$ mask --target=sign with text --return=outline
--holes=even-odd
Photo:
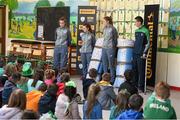
[[[159,11],[159,6],[158,4],[156,5],[145,5],[145,10],[144,21],[144,25],[149,29],[150,35],[150,46],[147,59],[146,68],[147,66],[146,71],[146,77],[147,85],[153,86],[155,85],[155,81],[156,65],[156,57],[157,47],[158,31],[158,27]]]

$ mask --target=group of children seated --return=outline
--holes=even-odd
[[[77,92],[77,87],[75,82],[71,80],[70,75],[65,68],[58,71],[51,69],[43,69],[40,67],[38,67],[33,70],[30,62],[25,62],[21,60],[18,60],[14,63],[9,63],[3,67],[4,66],[0,66],[3,71],[0,76],[0,119],[45,119],[48,117],[56,119],[99,119],[103,119],[103,110],[109,110],[110,114],[109,119],[172,119],[176,119],[176,114],[174,109],[171,104],[170,98],[170,88],[166,83],[162,82],[157,83],[154,91],[145,104],[144,110],[143,107],[143,97],[138,94],[138,90],[131,82],[133,75],[132,70],[126,70],[124,74],[126,79],[126,81],[119,86],[118,94],[116,94],[113,87],[110,83],[111,75],[108,73],[103,73],[101,81],[95,81],[97,76],[97,72],[95,68],[90,69],[89,74],[90,78],[82,80],[84,101],[83,102],[83,110],[79,110],[79,109],[78,104],[82,103],[80,95]],[[83,112],[82,118],[79,111]]]

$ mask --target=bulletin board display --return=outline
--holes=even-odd
[[[135,23],[135,19],[133,19],[137,16],[142,16],[144,19],[144,15],[145,5],[159,4],[160,5],[159,14],[159,19],[158,26],[159,24],[158,35],[158,48],[167,48],[168,46],[168,28],[169,22],[168,24],[169,19],[169,15],[170,11],[169,12],[170,4],[170,0],[90,0],[90,5],[93,6],[97,6],[97,25],[96,23],[97,28],[96,30],[96,34],[98,37],[102,37],[103,24],[103,20],[104,16],[112,16],[113,18],[113,23],[114,25],[117,29],[119,33],[119,37],[122,38],[133,40],[135,39],[135,38],[134,34],[136,29],[137,29],[134,24]]]
[[[78,73],[83,73],[81,72],[82,68],[81,57],[80,51],[79,51],[82,45],[82,41],[80,35],[81,32],[83,32],[82,29],[84,23],[89,23],[91,26],[92,30],[95,35],[96,31],[96,19],[97,7],[95,6],[78,6],[78,21],[77,36],[77,67]]]

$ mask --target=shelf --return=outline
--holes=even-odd
[[[169,35],[164,35],[160,34],[157,36],[161,36],[159,37],[163,36],[167,36]]]
[[[142,0],[144,1],[142,4],[142,1],[138,0],[139,4],[138,2],[137,4],[142,6],[133,7],[134,3],[127,5],[124,2],[124,7],[117,5],[123,1],[119,2],[117,1],[119,0],[111,0],[113,5],[109,5],[112,7],[112,9],[108,9],[110,8],[108,4],[106,5],[108,10],[104,10],[107,8],[102,9],[98,9],[97,16],[98,14],[98,20],[97,18],[98,23],[98,27],[96,32],[98,36],[101,36],[103,26],[102,25],[104,24],[101,24],[105,15],[109,15],[108,11],[109,12],[111,12],[114,21],[113,22],[115,26],[118,31],[120,36],[124,36],[126,38],[133,38],[134,32],[135,31],[134,24],[135,22],[134,17],[139,15],[143,17],[145,8],[144,7],[143,5],[149,5],[149,1],[148,3],[147,0]],[[163,26],[158,28],[160,28],[169,24],[167,21],[168,21],[169,13],[170,9],[167,9],[166,5],[165,7],[164,4],[165,0],[160,0],[159,18],[158,26]],[[164,37],[168,37],[168,34],[165,34],[168,32],[160,32],[162,33],[157,36],[161,38]],[[99,7],[97,8],[102,8],[101,6],[105,4],[97,3],[99,4],[95,4]],[[156,2],[151,3],[153,4],[153,3],[157,4],[157,0]],[[106,2],[110,4],[111,2]],[[109,0],[105,0],[103,1],[107,1]],[[114,5],[113,3],[115,1]],[[113,7],[115,8],[114,10]],[[129,14],[128,12],[129,10]],[[130,29],[132,30],[129,30]]]

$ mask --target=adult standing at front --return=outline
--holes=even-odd
[[[113,25],[113,22],[111,17],[106,16],[105,18],[104,16],[104,21],[103,38],[104,38],[102,52],[102,59],[103,69],[104,73],[107,73],[108,72],[108,68],[110,69],[111,77],[111,84],[113,84],[115,80],[115,61],[116,51],[117,45],[118,33],[116,29]]]
[[[86,22],[83,26],[83,33],[80,34],[82,41],[82,46],[80,50],[81,55],[81,59],[83,67],[83,78],[87,78],[86,77],[88,71],[88,67],[91,59],[93,49],[95,45],[95,40],[96,42],[94,34],[92,32],[91,25],[87,23]]]
[[[71,42],[71,33],[68,27],[67,26],[66,19],[63,17],[62,16],[59,20],[59,26],[56,30],[55,35],[55,41],[56,39],[55,43],[54,56],[54,68],[59,69],[66,67],[67,67],[68,57],[68,46],[70,46]]]
[[[149,31],[143,24],[143,18],[140,16],[138,16],[134,19],[136,20],[135,23],[136,27],[138,27],[138,28],[135,32],[135,41],[133,55],[133,69],[135,72],[135,77],[134,81],[136,86],[140,92],[144,92],[145,75],[145,64],[146,60],[145,59],[147,55],[149,47],[150,47],[149,32]]]

